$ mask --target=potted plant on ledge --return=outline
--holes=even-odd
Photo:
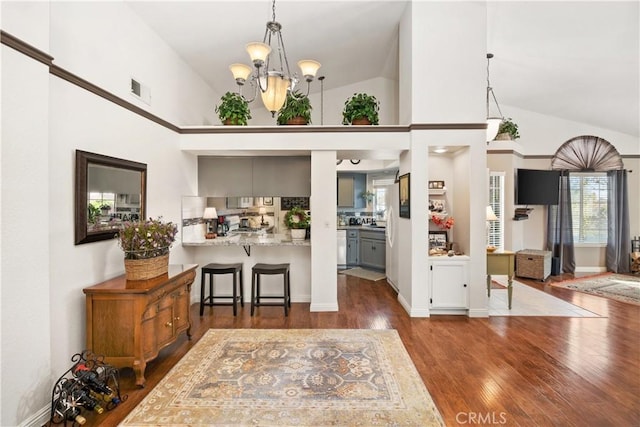
[[[228,125],[242,125],[246,126],[248,123],[248,119],[252,119],[250,112],[248,102],[241,94],[230,92],[228,92],[222,96],[220,104],[215,106],[215,111],[223,124]]]
[[[514,122],[512,118],[507,118],[501,122],[499,128],[498,133],[495,138],[495,140],[510,140],[514,141],[520,137],[518,130],[518,125]]]
[[[306,125],[311,123],[311,112],[312,108],[308,96],[300,94],[298,91],[294,91],[293,94],[288,91],[285,104],[283,107],[278,113],[277,121],[278,125]]]
[[[346,101],[343,111],[343,124],[346,125],[350,124],[355,125],[366,125],[370,124],[374,125],[378,125],[379,121],[379,102],[374,96],[363,93],[356,93]]]
[[[285,218],[285,222],[287,227],[291,229],[291,234],[292,240],[304,240],[306,235],[306,230],[310,224],[310,217],[301,207],[295,206],[286,213]]]

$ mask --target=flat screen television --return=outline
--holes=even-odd
[[[560,171],[554,170],[517,169],[516,183],[516,205],[557,205],[559,202],[559,195]]]

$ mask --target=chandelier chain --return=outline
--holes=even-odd
[[[490,104],[490,94],[495,103],[501,118],[503,117],[500,107],[492,87],[490,83],[490,59],[494,56],[490,52],[487,56],[487,92],[486,97],[487,117],[491,116],[490,115],[489,102]]]

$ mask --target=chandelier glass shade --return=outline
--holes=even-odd
[[[239,88],[239,93],[242,94],[242,87],[247,81],[254,89],[255,93],[247,102],[252,102],[256,97],[258,89],[261,93],[261,97],[265,106],[274,116],[283,107],[288,92],[295,97],[294,90],[299,80],[297,75],[290,72],[288,60],[281,32],[282,26],[275,18],[275,0],[272,1],[272,20],[267,22],[263,42],[251,42],[246,45],[246,49],[253,64],[253,68],[243,64],[233,64],[229,67]],[[302,75],[307,83],[307,91],[303,96],[308,96],[310,84],[314,79],[321,64],[315,60],[305,59],[298,62]]]
[[[501,110],[492,87],[491,86],[489,76],[489,68],[490,60],[494,55],[488,52],[487,57],[487,78],[486,101],[487,125],[486,132],[487,142],[494,140],[499,130],[500,125],[504,120]],[[492,98],[498,110],[499,116],[491,115],[490,102]]]
[[[286,101],[287,91],[290,86],[290,80],[277,72],[269,72],[268,75],[266,85],[266,90],[260,92],[263,103],[267,109],[269,111],[273,114],[281,109]]]

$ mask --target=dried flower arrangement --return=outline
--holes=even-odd
[[[125,259],[146,259],[160,256],[168,254],[171,246],[175,239],[178,229],[177,225],[170,222],[163,222],[161,216],[156,219],[150,218],[148,220],[132,222],[125,222],[118,234],[118,242],[125,254]]]
[[[454,218],[449,216],[446,220],[437,216],[433,215],[431,218],[431,221],[442,230],[448,230],[452,228],[454,224]]]

